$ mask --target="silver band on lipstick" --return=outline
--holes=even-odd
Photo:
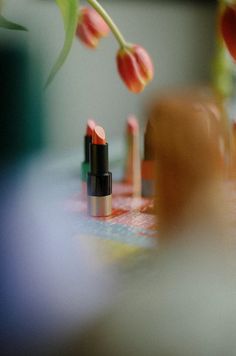
[[[96,217],[105,217],[111,215],[112,211],[112,195],[109,195],[105,196],[100,196],[102,197],[94,196],[88,196],[88,210],[90,215]]]

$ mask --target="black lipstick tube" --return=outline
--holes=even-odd
[[[82,162],[81,169],[81,178],[83,182],[85,182],[87,181],[87,177],[89,170],[90,152],[90,146],[92,141],[92,137],[87,135],[85,135],[84,138],[84,161]]]
[[[111,215],[112,211],[112,174],[109,170],[108,155],[108,144],[90,144],[90,171],[88,174],[87,186],[88,200],[88,208],[90,216],[102,217]]]
[[[90,145],[92,142],[92,136],[85,135],[84,138],[84,153],[85,157],[84,162],[89,163],[90,155]]]

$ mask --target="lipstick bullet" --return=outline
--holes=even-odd
[[[124,181],[127,183],[132,185],[132,190],[134,195],[140,195],[141,189],[141,172],[140,161],[141,163],[140,156],[140,137],[139,124],[137,118],[134,116],[130,115],[127,120],[127,156],[125,174]]]
[[[96,125],[94,121],[94,120],[89,119],[87,122],[86,134],[84,137],[84,160],[81,165],[81,178],[83,182],[86,182],[87,180],[87,175],[89,171],[90,151],[90,145],[92,142],[92,137],[94,129]]]
[[[90,146],[90,171],[88,174],[87,184],[88,204],[88,211],[91,216],[99,217],[103,217],[111,215],[112,211],[112,175],[109,171],[108,156],[108,145],[106,141],[105,132],[103,128],[99,126],[96,126],[93,132],[92,139],[92,143]]]

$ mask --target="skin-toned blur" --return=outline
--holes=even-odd
[[[148,110],[148,119],[153,128],[152,137],[156,160],[156,199],[157,225],[159,233],[159,247],[149,255],[139,266],[135,266],[114,306],[94,328],[88,330],[74,354],[83,355],[171,355],[175,356],[200,355],[209,356],[234,355],[236,347],[235,335],[236,329],[236,303],[235,299],[236,287],[236,269],[235,234],[232,229],[234,223],[228,218],[229,210],[233,208],[229,204],[233,181],[228,180],[232,148],[231,131],[222,102],[209,88],[199,88],[168,92],[162,95],[154,95]]]

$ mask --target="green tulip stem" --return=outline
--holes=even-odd
[[[87,0],[87,1],[99,14],[102,17],[109,27],[113,34],[119,44],[120,47],[123,48],[127,47],[127,44],[123,36],[118,28],[112,19],[103,7],[95,0]]]

